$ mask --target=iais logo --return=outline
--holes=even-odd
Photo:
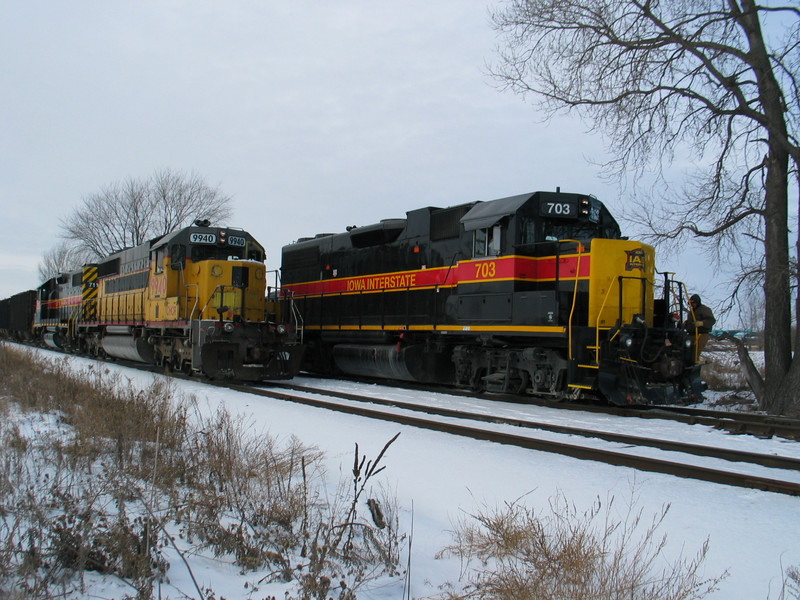
[[[645,263],[645,252],[643,248],[638,248],[633,250],[625,251],[627,255],[627,259],[625,267],[626,271],[639,270],[644,271]]]

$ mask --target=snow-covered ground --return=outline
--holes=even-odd
[[[711,546],[702,573],[709,578],[729,572],[711,599],[779,599],[784,570],[791,565],[800,565],[800,498],[694,481],[453,436],[216,388],[192,381],[176,381],[181,390],[198,398],[201,409],[212,415],[220,405],[252,422],[255,429],[286,443],[293,436],[324,451],[332,488],[339,478],[349,480],[355,442],[362,453],[373,459],[397,432],[401,434],[381,462],[387,466],[375,483],[395,493],[400,509],[401,528],[413,535],[410,560],[411,598],[422,598],[435,594],[442,583],[458,580],[461,571],[458,559],[435,559],[436,554],[452,540],[450,533],[455,522],[486,507],[499,507],[517,500],[532,508],[546,509],[551,498],[560,493],[581,511],[590,507],[598,498],[604,502],[615,496],[614,510],[624,519],[632,502],[647,515],[657,515],[667,503],[671,506],[660,532],[668,534],[664,558],[693,557],[707,538]],[[756,452],[800,456],[800,443],[782,440],[763,440],[742,436],[733,436],[701,426],[688,426],[652,420],[614,419],[604,415],[533,408],[539,418],[607,429],[636,427],[636,434],[735,447]],[[192,555],[189,560],[195,577],[226,600],[283,597],[283,587],[262,585],[255,594],[249,586],[254,578],[241,575],[230,560]],[[161,598],[184,598],[182,592],[192,595],[194,587],[180,559],[167,551],[170,585],[161,589]],[[403,598],[403,578],[381,580],[378,586],[358,594],[360,599],[386,600]],[[99,581],[90,576],[90,598],[122,598],[132,590],[117,581]],[[520,409],[512,405],[471,401],[477,410],[513,413]],[[154,376],[114,365],[135,385],[148,385]],[[386,388],[386,395],[419,398],[419,393]],[[81,369],[90,361],[71,357],[75,368]],[[446,394],[433,395],[431,402],[447,402]],[[331,384],[351,392],[355,384]]]

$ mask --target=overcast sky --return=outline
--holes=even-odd
[[[269,269],[279,267],[281,247],[297,238],[398,217],[415,208],[493,199],[543,189],[593,193],[618,214],[622,208],[616,187],[603,181],[594,162],[604,159],[602,140],[576,118],[543,124],[534,108],[512,93],[499,91],[487,74],[487,64],[495,59],[496,38],[488,16],[496,0],[408,0],[390,3],[373,0],[309,1],[75,1],[0,0],[0,201],[4,221],[0,241],[0,298],[38,285],[37,265],[43,253],[58,243],[60,221],[101,186],[130,177],[147,177],[160,168],[196,172],[234,198],[234,216],[229,224],[251,231],[267,248]],[[702,272],[684,276],[690,286],[702,292],[707,285]],[[657,267],[678,271],[692,259]]]

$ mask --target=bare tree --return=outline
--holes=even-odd
[[[211,187],[198,175],[162,169],[146,180],[131,178],[104,186],[100,191],[83,198],[81,207],[61,223],[63,237],[95,257],[99,257],[141,244],[150,239],[166,234],[199,218],[209,219],[213,223],[223,224],[232,214],[230,197],[222,193],[220,189]]]
[[[150,200],[155,209],[154,216],[154,228],[160,232],[166,233],[198,218],[205,218],[217,223],[228,220],[232,213],[230,206],[231,198],[225,195],[217,188],[212,188],[197,173],[185,174],[163,169],[156,172],[151,179],[149,188]]]
[[[66,241],[64,241],[59,244],[44,254],[41,261],[38,266],[40,281],[43,282],[61,273],[73,271],[78,269],[90,259],[85,254],[72,244]]]
[[[687,236],[713,239],[724,262],[734,253],[741,271],[732,293],[757,281],[765,286],[766,379],[761,405],[774,412],[800,409],[800,359],[792,356],[789,237],[788,196],[790,177],[800,164],[800,95],[797,78],[800,61],[800,5],[796,2],[765,6],[750,0],[511,0],[492,17],[505,41],[493,73],[506,88],[533,97],[548,118],[561,111],[576,110],[607,137],[613,158],[606,166],[617,176],[641,177],[675,164],[676,155],[698,166],[682,190],[670,189],[662,177],[663,196],[636,200],[656,240],[672,241]]]
[[[139,244],[148,239],[151,228],[149,224],[152,212],[146,183],[133,179],[129,179],[122,182],[117,182],[104,186],[97,192],[83,198],[82,206],[64,220],[61,224],[64,238],[77,245],[95,257],[100,257]]]

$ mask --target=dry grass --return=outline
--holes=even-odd
[[[705,543],[695,557],[665,565],[661,555],[667,538],[657,533],[668,511],[668,506],[648,522],[641,511],[636,512],[629,506],[627,513],[617,519],[613,498],[607,504],[599,501],[582,513],[559,494],[551,500],[548,510],[536,511],[513,502],[497,510],[485,510],[458,523],[454,533],[455,542],[443,552],[458,557],[470,567],[467,584],[458,591],[452,584],[442,597],[452,600],[503,600],[531,598],[601,600],[686,600],[702,598],[715,589],[721,578],[701,579],[699,572],[709,546]]]
[[[297,598],[354,600],[360,587],[383,574],[399,575],[400,549],[406,540],[400,531],[395,498],[385,490],[380,498],[365,498],[368,483],[383,469],[382,461],[393,439],[373,461],[354,448],[352,480],[340,482],[337,494],[328,494],[319,451],[292,440],[282,448],[253,425],[222,410],[207,419],[199,418],[195,398],[176,398],[174,389],[159,379],[143,391],[97,367],[76,376],[65,361],[40,362],[26,352],[0,344],[0,599],[12,600],[74,597],[83,590],[83,574],[90,570],[118,577],[130,584],[131,598],[152,599],[170,567],[164,559],[164,549],[180,536],[192,551],[224,556],[255,577],[250,590],[266,581],[294,582]],[[516,503],[470,516],[456,526],[454,543],[441,553],[463,559],[467,583],[459,589],[451,585],[439,598],[479,600],[503,600],[536,598],[602,600],[686,600],[704,597],[719,580],[698,577],[708,546],[700,548],[695,557],[664,566],[662,552],[666,538],[657,534],[667,510],[648,521],[632,509],[615,521],[612,500],[580,512],[559,494],[545,511],[535,511]],[[780,599],[800,598],[800,573],[794,566],[787,571]],[[197,597],[210,600],[216,596],[213,590],[196,586]]]
[[[354,590],[384,573],[396,573],[401,538],[396,520],[381,528],[358,515],[367,512],[363,485],[377,470],[358,474],[358,486],[340,485],[341,494],[329,500],[319,452],[293,439],[283,448],[249,424],[221,410],[207,420],[200,417],[195,398],[178,398],[173,387],[158,377],[144,391],[99,367],[75,374],[65,358],[51,362],[34,359],[30,353],[0,343],[0,521],[0,598],[45,599],[82,591],[84,572],[95,571],[121,578],[131,586],[131,598],[151,599],[169,567],[162,552],[169,545],[182,557],[173,541],[180,536],[196,552],[204,551],[231,559],[245,572],[259,573],[260,581],[295,582],[298,598],[325,599],[335,580],[341,598],[355,598]],[[196,586],[199,598],[215,598],[214,591]]]
[[[742,367],[739,362],[735,349],[732,344],[720,346],[717,350],[703,352],[701,362],[706,360],[709,364],[702,366],[702,377],[708,384],[710,390],[736,393],[749,392],[749,387]],[[757,364],[761,353],[755,353],[751,355]],[[761,369],[763,377],[763,366]]]

